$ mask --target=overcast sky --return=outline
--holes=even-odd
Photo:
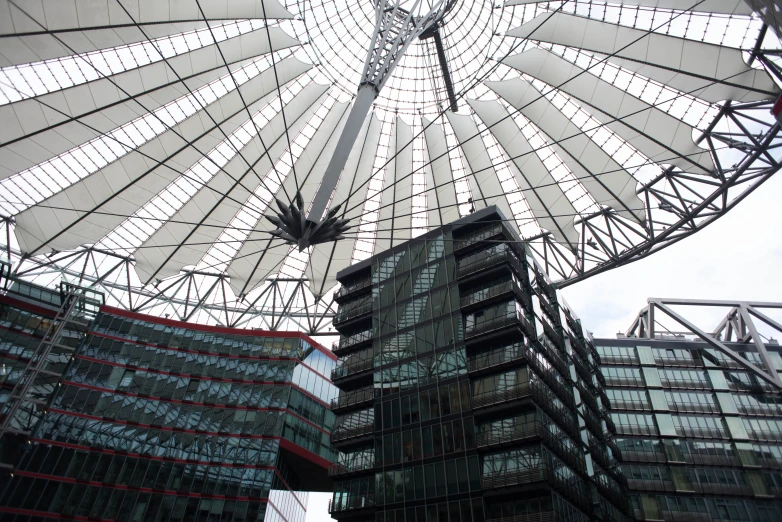
[[[782,174],[777,174],[725,216],[695,235],[648,258],[588,279],[563,290],[564,297],[582,320],[582,324],[598,337],[614,337],[618,331],[626,331],[648,297],[714,299],[735,299],[759,301],[782,301],[782,278],[778,275],[782,266],[782,209],[779,201],[782,190]],[[307,522],[324,522],[332,520],[326,510],[330,494],[314,493],[310,495]],[[694,318],[703,320],[707,327],[717,326],[703,312],[693,311]],[[720,311],[715,309],[711,314],[716,322]]]

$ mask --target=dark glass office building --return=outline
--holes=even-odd
[[[332,350],[340,357],[331,378],[341,391],[331,405],[337,416],[331,440],[340,457],[330,470],[335,483],[330,512],[338,520],[390,522],[547,521],[627,520],[626,485],[616,466],[620,457],[598,367],[599,360],[589,336],[535,264],[520,240],[504,223],[503,217],[492,206],[404,243],[340,273],[339,310],[334,323],[341,337]]]
[[[12,440],[24,437],[23,449],[15,448],[16,461],[9,463],[0,483],[0,518],[5,521],[72,520],[162,521],[303,521],[310,491],[332,491],[328,468],[337,459],[329,440],[334,418],[328,403],[338,392],[329,379],[336,361],[330,352],[300,333],[270,332],[201,326],[137,314],[103,306],[92,322],[84,324],[80,342],[45,375],[54,379],[54,391],[39,409],[41,416],[36,425]],[[2,299],[2,354],[6,361],[25,361],[24,342],[36,348],[47,337],[33,326],[45,320],[33,314],[39,305],[8,293]],[[6,378],[5,390],[17,388]],[[61,313],[53,303],[54,318]]]
[[[628,481],[633,512],[637,520],[715,522],[782,521],[782,395],[778,389],[756,375],[739,360],[734,360],[701,339],[678,335],[659,334],[644,338],[595,339],[618,436],[617,443],[624,459],[621,468]],[[779,344],[765,344],[773,368],[766,369],[754,343],[721,343],[738,353],[747,362],[774,373],[782,370]]]

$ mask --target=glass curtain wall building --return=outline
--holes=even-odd
[[[617,441],[624,459],[621,468],[628,481],[634,515],[639,520],[691,521],[700,522],[755,521],[772,522],[782,520],[782,396],[778,390],[720,351],[711,348],[704,342],[694,342],[681,336],[664,336],[667,338],[646,338],[596,339],[614,422],[619,436]],[[761,358],[752,344],[725,343],[749,362],[762,367]],[[765,344],[775,368],[771,371],[782,370],[779,345]]]
[[[616,467],[619,455],[597,365],[599,359],[588,337],[496,208],[490,207],[386,251],[340,273],[339,309],[334,324],[341,336],[332,349],[340,357],[331,377],[341,392],[331,405],[337,416],[331,440],[340,457],[330,470],[336,482],[329,512],[337,519],[381,522],[514,520],[625,521],[625,482]]]
[[[0,484],[0,519],[26,521],[50,519],[145,521],[203,520],[216,521],[304,520],[309,491],[332,491],[327,467],[337,458],[328,441],[335,420],[328,403],[338,392],[329,379],[337,358],[301,333],[256,331],[203,326],[142,315],[103,306],[67,363],[60,366],[53,395],[46,403],[42,417],[26,440],[25,449]],[[10,291],[3,301],[3,356],[13,361],[19,351],[17,337],[28,334],[30,306],[9,307]],[[13,314],[25,318],[12,323]]]

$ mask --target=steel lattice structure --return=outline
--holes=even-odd
[[[692,0],[691,5],[665,0],[524,2],[401,1],[269,0],[216,6],[199,0],[148,3],[114,0],[86,12],[87,0],[77,0],[66,9],[56,2],[0,1],[0,202],[5,250],[18,276],[53,285],[63,279],[104,291],[108,304],[184,320],[248,327],[299,329],[313,335],[329,335],[336,272],[352,263],[485,206],[495,205],[510,217],[553,281],[562,286],[647,256],[700,230],[730,210],[780,169],[780,125],[770,113],[781,85],[779,25],[767,3],[738,0]],[[306,230],[310,222],[329,221],[317,241],[296,242],[296,230]]]

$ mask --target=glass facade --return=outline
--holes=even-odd
[[[686,339],[595,339],[606,383],[605,392],[611,404],[611,415],[618,432],[617,442],[624,460],[621,467],[631,491],[630,500],[636,520],[648,520],[721,522],[782,521],[782,394],[722,353]],[[753,345],[728,344],[749,362],[764,368]],[[768,344],[766,348],[777,367],[769,371],[782,370],[779,346]]]
[[[339,274],[338,313],[334,323],[341,337],[333,346],[339,358],[332,378],[341,391],[331,406],[337,415],[331,443],[340,454],[330,473],[336,479],[329,512],[337,519],[385,522],[514,520],[621,521],[626,520],[625,483],[617,472],[613,426],[601,394],[596,354],[588,336],[533,262],[519,239],[503,225],[502,217],[492,207],[397,246]]]
[[[328,405],[338,392],[330,380],[336,357],[301,334],[208,327],[150,317],[104,306],[93,320],[72,354],[57,371],[56,385],[16,461],[0,482],[0,516],[3,520],[28,521],[54,518],[70,520],[173,521],[207,520],[216,521],[304,520],[309,491],[331,491],[328,466],[337,459],[329,442],[335,419]],[[31,319],[8,319],[30,313],[3,303],[3,356],[12,360],[19,351],[17,339]]]

